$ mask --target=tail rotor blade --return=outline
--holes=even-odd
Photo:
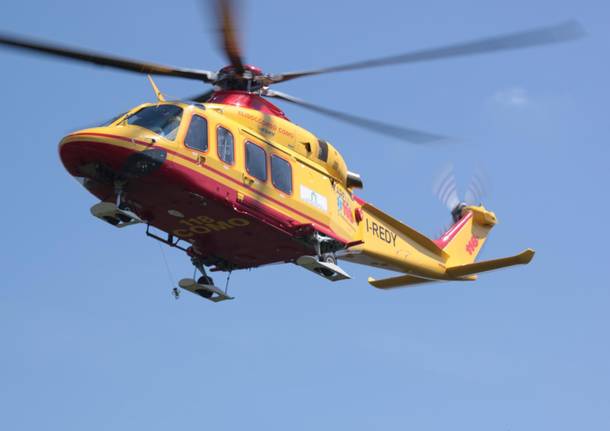
[[[457,190],[457,185],[454,172],[452,165],[448,165],[439,175],[433,189],[434,193],[437,197],[451,212],[460,202]]]
[[[465,195],[465,202],[470,205],[477,205],[481,204],[482,200],[487,193],[487,189],[486,184],[488,184],[487,176],[484,173],[479,167],[473,175]]]

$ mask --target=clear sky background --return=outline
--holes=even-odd
[[[608,260],[608,135],[610,5],[602,0],[425,1],[256,1],[246,2],[244,17],[247,60],[272,73],[335,64],[578,19],[590,33],[586,39],[559,46],[301,79],[275,88],[329,107],[460,138],[460,143],[418,147],[372,134],[290,106],[282,105],[291,119],[334,143],[366,181],[361,196],[425,233],[435,236],[449,221],[449,213],[430,192],[437,172],[453,161],[463,188],[476,166],[482,166],[493,184],[485,203],[500,219],[481,257],[501,257],[532,246],[538,252],[531,265],[487,274],[474,284],[442,284],[385,292],[369,287],[365,277],[386,275],[377,270],[345,264],[355,279],[334,284],[289,264],[233,273],[231,289],[237,300],[215,305],[187,293],[175,302],[158,243],[145,237],[142,226],[117,231],[88,214],[96,200],[63,170],[57,154],[57,142],[69,131],[95,124],[155,96],[144,76],[0,50],[0,81],[3,164],[0,170],[2,243],[0,306],[0,428],[8,430],[194,430],[455,429],[474,430],[610,430],[610,376]],[[214,29],[195,1],[22,2],[4,2],[0,8],[0,29],[149,61],[215,70],[226,64],[216,47]],[[178,97],[196,94],[204,88],[194,81],[158,78],[162,91]],[[174,280],[193,274],[188,259],[177,251],[165,250]]]

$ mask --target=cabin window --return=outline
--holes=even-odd
[[[184,141],[185,145],[190,148],[205,152],[208,150],[208,128],[206,119],[198,115],[193,115],[189,127],[186,137]]]
[[[292,194],[292,175],[291,166],[289,162],[277,156],[272,155],[271,160],[271,168],[272,182],[275,187],[279,190],[284,192],[288,194]]]
[[[262,181],[266,181],[267,177],[266,154],[264,150],[260,147],[250,142],[246,142],[246,168],[248,173],[254,177]]]
[[[328,160],[328,144],[326,141],[322,140],[318,140],[318,145],[319,143],[318,150],[318,159],[325,162]]]
[[[127,118],[127,124],[142,127],[170,140],[175,140],[180,124],[183,112],[182,108],[174,105],[158,105],[146,107],[133,114]]]
[[[217,129],[217,149],[219,158],[224,162],[228,164],[234,164],[234,142],[233,135],[226,129],[220,126]]]

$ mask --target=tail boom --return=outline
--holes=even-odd
[[[410,286],[437,281],[476,281],[476,274],[515,265],[526,264],[532,260],[535,251],[528,249],[518,255],[474,263],[476,258],[496,222],[495,214],[480,206],[464,206],[460,208],[459,218],[454,225],[437,240],[431,240],[415,230],[369,204],[365,203],[362,207],[362,216],[358,241],[340,258],[357,263],[400,272],[404,274],[396,277],[380,280],[369,278],[369,283],[375,287],[385,289]]]

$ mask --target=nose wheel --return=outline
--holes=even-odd
[[[122,209],[112,202],[101,202],[90,208],[92,215],[116,227],[121,228],[136,224],[145,222],[137,216],[135,213],[127,209]]]
[[[116,227],[121,228],[135,224],[143,223],[143,220],[126,206],[123,200],[125,182],[116,180],[114,184],[116,196],[116,202],[101,202],[91,207],[90,212],[96,217]]]

